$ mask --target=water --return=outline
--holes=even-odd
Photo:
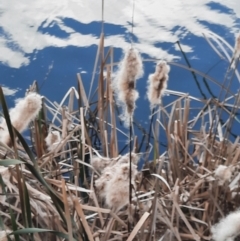
[[[101,8],[101,1],[91,0],[34,0],[24,0],[20,1],[14,0],[2,0],[0,4],[0,63],[1,83],[7,96],[8,105],[13,107],[15,99],[24,96],[25,90],[36,79],[41,87],[41,93],[50,99],[59,102],[70,87],[76,85],[76,73],[80,72],[87,90],[89,89],[101,28],[102,13]],[[187,65],[176,42],[180,41],[182,48],[193,67],[211,76],[222,83],[228,66],[227,60],[221,60],[204,39],[202,34],[210,30],[218,34],[233,46],[235,41],[235,37],[240,28],[240,6],[238,0],[223,0],[219,1],[197,0],[173,0],[169,1],[147,0],[135,0],[133,37],[135,46],[141,53],[144,58],[162,58]],[[104,16],[105,47],[114,46],[114,61],[119,61],[123,50],[129,46],[132,28],[131,24],[132,18],[132,1],[122,0],[105,1]],[[177,91],[187,92],[194,96],[201,98],[218,96],[220,89],[213,83],[207,80],[207,86],[200,76],[196,82],[191,73],[178,67],[172,66],[168,88]],[[136,104],[142,108],[136,110],[135,117],[143,124],[149,121],[142,114],[142,110],[146,110],[146,114],[150,114],[149,105],[146,99],[146,83],[147,77],[154,69],[154,63],[145,63],[145,76],[137,84],[141,97]],[[235,79],[230,89],[235,92],[240,83]],[[167,102],[167,97],[162,101]]]

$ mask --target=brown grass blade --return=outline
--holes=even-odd
[[[194,230],[186,218],[186,217],[179,206],[177,202],[176,197],[174,193],[172,193],[172,197],[173,203],[179,214],[184,222],[188,228],[190,232],[194,238],[194,240],[199,241],[200,241],[200,237],[196,234]]]
[[[78,200],[78,199],[75,198],[74,201],[74,206],[78,214],[81,219],[83,225],[86,233],[87,233],[88,238],[90,241],[94,241],[94,238],[93,238],[91,230],[88,224],[82,209],[81,205]]]
[[[77,76],[78,85],[79,95],[79,101],[81,101],[82,100],[84,104],[84,106],[86,107],[86,111],[89,108],[89,104],[87,96],[85,91],[84,86],[82,82],[82,79],[80,73],[78,73]],[[81,105],[80,103],[79,108]],[[86,114],[86,113],[85,111],[85,116]]]
[[[66,180],[62,179],[62,191],[64,207],[66,218],[68,230],[68,233],[69,241],[73,241],[73,230],[71,220],[69,208],[67,197],[65,181]]]
[[[149,217],[150,213],[146,212],[145,212],[141,218],[135,226],[133,230],[127,240],[128,241],[132,241],[135,237],[140,229],[147,219]]]

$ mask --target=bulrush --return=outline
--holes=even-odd
[[[119,103],[123,108],[123,113],[122,117],[125,122],[126,126],[127,124],[128,126],[130,117],[132,117],[135,109],[135,102],[137,99],[139,95],[135,88],[136,86],[136,80],[142,76],[143,72],[143,66],[141,58],[139,53],[136,49],[132,48],[130,48],[125,54],[123,59],[119,65],[119,69],[115,79],[114,78],[113,87],[117,100]]]
[[[147,94],[151,107],[152,108],[153,108],[161,103],[161,99],[167,87],[167,82],[169,77],[168,74],[170,70],[170,66],[164,61],[159,61],[156,66],[155,73],[149,75],[148,84],[148,90]]]
[[[214,173],[215,178],[217,178],[219,182],[218,183],[220,186],[224,184],[225,182],[230,181],[232,174],[233,170],[234,172],[234,167],[232,166],[219,165],[216,169]]]
[[[95,181],[95,186],[97,190],[100,197],[100,198],[105,199],[107,194],[106,191],[107,193],[107,188],[106,188],[108,183],[112,178],[114,174],[113,170],[109,169],[109,170],[104,171],[100,177]]]
[[[111,161],[102,169],[100,168],[101,175],[95,182],[95,186],[97,190],[100,197],[105,200],[107,205],[115,210],[119,210],[128,203],[129,193],[129,162],[130,156],[128,152],[126,155],[122,156],[115,162],[116,160]],[[137,173],[137,166],[134,164],[137,164],[139,160],[139,155],[135,153],[131,153],[133,162],[131,170],[132,170],[132,175],[131,182],[134,187],[135,185],[135,180]],[[99,162],[103,161],[103,166],[108,163],[96,156],[96,160],[91,160],[92,165],[94,166],[92,162],[96,162],[97,166],[101,166]]]
[[[61,140],[61,136],[59,131],[51,131],[50,133],[49,131],[47,138],[46,136],[45,141],[47,145],[49,151],[50,151],[54,150],[57,146],[58,145],[60,144]]]
[[[125,154],[126,155],[120,157],[118,161],[119,165],[121,163],[129,163],[130,157],[130,153],[129,153]],[[139,154],[137,154],[133,152],[131,154],[131,160],[133,164],[137,165],[139,160],[140,159]]]
[[[104,169],[104,168],[110,164],[111,160],[110,158],[101,158],[97,156],[93,156],[91,159],[91,164],[95,170],[99,172],[100,174]]]
[[[41,97],[39,94],[35,93],[29,93],[25,98],[20,100],[13,109],[11,109],[9,113],[12,125],[13,125],[18,132],[23,132],[27,127],[32,120],[36,117],[39,112],[41,108],[42,100],[41,102]],[[8,145],[11,143],[9,134],[6,122],[3,120],[0,126],[1,127],[0,132],[0,140],[4,143]]]
[[[119,165],[117,162],[116,164],[112,166],[110,165],[106,166],[102,171],[102,173],[100,177],[95,181],[95,186],[98,192],[99,196],[103,199],[105,199],[107,194],[106,195],[107,190],[106,188],[108,183],[113,177],[117,171]]]
[[[240,218],[240,210],[238,210],[238,211],[230,213],[230,214],[221,220],[220,221],[220,222],[216,224],[211,228],[213,241],[214,240],[217,241],[234,241],[235,237],[239,235],[240,233],[240,226],[239,222]]]
[[[117,169],[117,171],[108,182],[106,186],[106,204],[115,211],[117,212],[118,211],[122,208],[129,203],[129,164],[127,163],[123,163],[125,164],[120,164]],[[131,168],[132,173],[132,177],[131,182],[132,186],[135,186],[135,178],[137,174],[137,166],[133,164],[132,165],[132,170]]]
[[[236,39],[234,51],[233,56],[231,62],[230,68],[234,69],[235,67],[236,69],[236,64],[240,56],[240,33],[239,33]]]

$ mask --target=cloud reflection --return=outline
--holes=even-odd
[[[53,46],[63,48],[69,46],[85,47],[98,44],[99,39],[94,33],[90,34],[82,34],[80,27],[78,31],[73,27],[64,23],[65,17],[81,23],[90,24],[94,21],[101,21],[101,1],[91,0],[34,0],[36,1],[26,0],[19,1],[15,0],[2,0],[0,4],[0,25],[9,38],[6,38],[0,31],[0,49],[1,53],[0,60],[3,64],[14,68],[18,68],[29,63],[28,55],[48,47]],[[134,34],[137,39],[136,47],[143,53],[145,53],[154,58],[160,56],[169,59],[177,58],[173,54],[169,54],[168,51],[157,47],[157,43],[168,43],[173,46],[176,41],[183,39],[190,33],[200,37],[207,28],[204,22],[225,26],[230,32],[237,33],[236,18],[240,18],[240,10],[238,1],[221,0],[221,4],[211,7],[212,1],[206,0],[173,0],[169,1],[147,0],[136,0],[135,5],[134,22],[135,20]],[[129,33],[131,29],[132,7],[131,1],[123,0],[112,0],[110,1],[105,1],[105,9],[104,11],[106,23],[117,25],[123,29],[123,33],[112,34],[106,37],[105,45],[108,46],[112,45],[118,48],[125,48],[127,44],[126,39],[129,39]],[[65,34],[64,37],[45,32],[39,29],[52,28],[55,26]],[[191,52],[193,48],[185,43],[182,46],[185,52]],[[231,10],[231,14],[219,11],[220,8],[227,8]],[[90,31],[100,31],[100,29],[90,29]],[[18,46],[16,49],[12,46]]]
[[[18,93],[18,89],[12,89],[8,87],[4,86],[2,86],[3,92],[5,96],[12,96],[16,94],[17,91]]]

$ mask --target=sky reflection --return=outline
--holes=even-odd
[[[38,81],[42,94],[59,103],[69,88],[76,85],[76,73],[81,71],[85,89],[89,90],[90,82],[101,31],[101,0],[10,0],[0,0],[0,64],[1,82],[9,107],[14,106],[14,99],[24,96],[25,91],[34,80]],[[179,46],[176,42],[180,41],[181,47],[190,61],[193,68],[208,74],[221,83],[228,67],[227,61],[219,58],[203,37],[203,33],[211,31],[218,34],[233,46],[235,37],[240,28],[240,5],[238,0],[221,0],[217,1],[203,0],[171,0],[167,1],[151,0],[135,0],[134,22],[133,37],[135,46],[140,52],[144,58],[161,58],[187,65]],[[122,0],[105,0],[104,17],[105,47],[114,46],[114,61],[119,61],[123,49],[129,46],[131,37],[132,1]],[[198,75],[195,80],[190,72],[175,66],[171,66],[170,78],[168,88],[172,90],[187,93],[200,98],[219,97],[220,87]],[[143,116],[150,115],[149,104],[146,100],[146,81],[149,75],[154,69],[154,64],[150,62],[144,62],[145,72],[143,78],[136,84],[141,95],[136,104],[142,108],[136,108],[135,117],[142,124],[146,126],[149,120],[142,118],[142,109],[146,110]],[[234,79],[234,83],[229,89],[235,93],[239,86],[239,82]],[[163,97],[163,104],[173,101],[173,96]],[[195,114],[192,110],[189,115],[194,116]],[[228,48],[228,53],[231,57],[231,52]]]
[[[62,0],[58,1],[50,0],[34,0],[13,1],[3,0],[0,4],[0,24],[1,28],[0,33],[0,52],[1,50],[0,61],[5,65],[15,68],[28,65],[30,60],[27,55],[51,46],[62,48],[69,46],[84,47],[98,44],[98,39],[100,31],[99,25],[91,26],[92,22],[101,21],[101,1],[91,0],[86,1],[82,0]],[[173,44],[178,40],[184,40],[189,33],[199,36],[208,28],[205,23],[221,25],[228,29],[225,34],[235,34],[239,28],[240,8],[239,4],[235,1],[223,0],[216,2],[201,0],[196,1],[188,0],[181,1],[175,0],[159,2],[158,0],[136,0],[135,5],[134,21],[135,21],[134,33],[137,39],[136,47],[142,52],[151,57],[161,57],[169,59],[177,58],[176,54],[172,54],[168,51],[155,46],[156,43],[169,43]],[[129,23],[132,17],[132,6],[131,1],[121,0],[112,0],[110,1],[105,1],[105,20],[107,24],[116,26],[119,31],[107,36],[105,46],[113,45],[117,48],[125,48],[128,40],[131,27]],[[192,46],[182,43],[185,52],[193,52]],[[75,25],[69,21],[68,20],[75,21]],[[80,26],[85,23],[85,28]],[[80,23],[78,27],[76,23]]]

